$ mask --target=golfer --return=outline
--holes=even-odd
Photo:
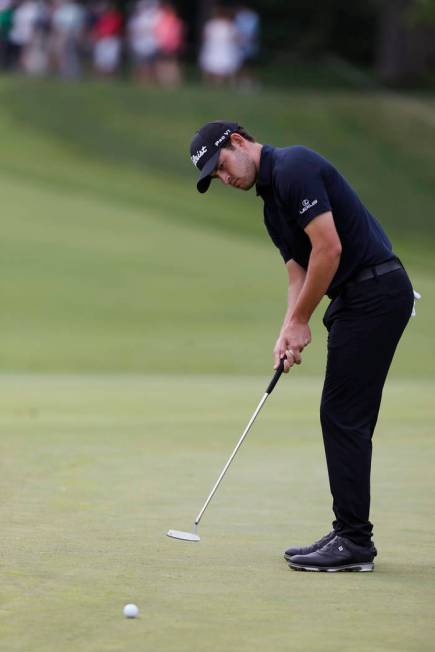
[[[313,544],[303,548],[289,548],[283,555],[293,569],[333,571],[345,570],[372,571],[377,552],[372,540],[372,525],[369,519],[372,439],[379,411],[383,387],[397,345],[412,312],[414,295],[411,283],[384,230],[363,204],[347,181],[329,161],[310,149],[300,146],[277,148],[259,143],[243,128],[234,122],[216,121],[204,125],[194,136],[190,148],[191,160],[200,171],[197,187],[202,194],[207,191],[212,179],[218,179],[226,185],[246,191],[254,187],[264,203],[264,221],[269,235],[281,254],[288,272],[288,307],[273,352],[275,369],[283,358],[286,373],[295,364],[300,364],[303,351],[311,342],[310,318],[324,295],[332,299],[322,320],[328,331],[328,357],[320,410],[320,415],[335,517],[331,531]]]

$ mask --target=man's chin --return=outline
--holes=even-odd
[[[239,190],[245,191],[249,191],[254,185],[255,183],[255,179],[254,181],[241,183],[240,184],[237,188]]]

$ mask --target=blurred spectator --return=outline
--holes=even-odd
[[[241,60],[240,56],[239,35],[234,23],[231,11],[225,7],[219,7],[215,10],[213,18],[205,23],[203,35],[203,41],[199,59],[200,67],[203,73],[205,81],[215,84],[219,84],[234,81],[237,73],[240,67]]]
[[[182,21],[177,14],[172,4],[167,1],[161,4],[156,23],[155,30],[157,45],[156,78],[158,82],[164,86],[171,86],[178,85],[181,81],[181,73],[178,58],[182,50],[184,43],[184,26]]]
[[[156,30],[159,19],[160,11],[160,3],[155,0],[139,0],[128,22],[128,46],[132,59],[134,70],[134,74],[138,82],[148,82],[156,80],[156,73],[155,69],[158,50],[158,43]]]
[[[80,47],[82,42],[85,19],[85,13],[83,7],[73,0],[55,0],[51,18],[51,26],[50,47],[51,63],[53,70],[59,74],[62,78],[69,79],[79,78],[81,72]]]
[[[10,59],[9,36],[12,27],[13,17],[13,11],[14,11],[11,0],[0,0],[0,69],[8,69],[10,65]]]
[[[252,68],[253,63],[257,57],[259,52],[259,43],[260,21],[259,16],[255,11],[244,5],[240,5],[237,9],[235,14],[234,23],[238,33],[238,38],[240,50],[240,60],[239,85],[243,88],[248,90],[253,88],[255,85]]]
[[[95,22],[91,33],[91,37],[93,41],[93,58],[94,68],[97,73],[104,76],[113,76],[118,71],[120,62],[122,41],[122,31],[123,25],[122,16],[114,3],[110,2],[101,2],[96,7]]]
[[[23,54],[25,47],[30,43],[37,17],[37,3],[31,0],[28,2],[23,2],[16,7],[12,15],[12,23],[9,32],[9,47],[11,66],[13,68],[18,68],[20,67]]]
[[[28,74],[35,75],[44,74],[48,69],[47,35],[49,21],[48,6],[41,0],[24,0],[17,7],[13,14],[11,29],[9,35],[9,46],[12,62],[12,67],[18,67]]]

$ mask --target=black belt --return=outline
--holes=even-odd
[[[364,268],[354,276],[338,288],[329,293],[330,298],[334,299],[347,287],[363,281],[378,277],[390,272],[403,268],[403,266],[399,260],[395,258],[371,267]]]
[[[352,284],[371,279],[402,268],[402,264],[397,259],[393,259],[382,263],[381,263],[372,267],[369,267],[362,270],[355,276],[345,283],[345,285]]]

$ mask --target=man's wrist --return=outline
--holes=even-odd
[[[289,329],[291,329],[296,326],[308,326],[308,320],[305,320],[301,318],[296,315],[296,317],[291,316],[291,317],[286,320],[283,325],[280,332],[280,335],[282,335]]]
[[[302,313],[298,311],[299,312],[293,312],[288,321],[288,325],[308,325],[309,320],[309,316]]]

